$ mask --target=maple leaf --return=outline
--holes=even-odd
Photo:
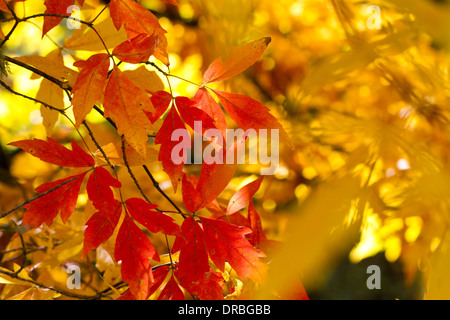
[[[123,281],[128,282],[131,292],[138,300],[147,299],[149,295],[149,288],[154,280],[151,268],[150,259],[159,261],[159,255],[149,239],[141,229],[136,225],[127,213],[122,223],[117,236],[114,254],[116,261],[121,261],[121,273]]]
[[[186,97],[179,96],[175,98],[175,104],[179,112],[181,117],[185,123],[195,130],[197,129],[194,123],[197,121],[202,124],[202,128],[201,132],[196,133],[202,134],[209,129],[216,128],[214,124],[214,120],[205,112],[199,108],[195,107],[195,101],[192,100]]]
[[[150,112],[154,111],[153,106],[149,98],[144,91],[131,82],[115,65],[105,89],[104,107],[105,111],[103,116],[110,117],[117,124],[117,130],[120,135],[124,135],[127,141],[141,156],[145,157],[146,151],[146,145],[148,140],[147,131],[151,126],[151,124],[143,110]]]
[[[170,105],[172,101],[172,96],[169,92],[163,91],[158,91],[154,93],[153,92],[151,97],[152,98],[150,98],[155,109],[155,112],[151,113],[147,113],[148,116],[152,123],[153,123],[161,117],[168,108]]]
[[[177,265],[177,277],[179,280],[181,285],[187,289],[193,295],[199,292],[202,283],[205,277],[205,273],[209,271],[208,255],[201,225],[191,216],[184,220],[181,226],[180,235],[176,238],[172,249],[172,253],[180,251],[179,262]]]
[[[167,47],[167,40],[165,36],[166,31],[162,28],[157,19],[151,12],[132,0],[111,0],[109,7],[111,17],[116,28],[118,31],[122,25],[127,33],[128,39],[132,39],[140,34],[144,33],[150,36],[154,34],[159,38],[160,43],[155,50],[154,56],[165,64],[169,65]]]
[[[228,58],[223,62],[221,58],[216,59],[208,68],[204,73],[203,82],[205,84],[225,80],[234,76],[240,73],[255,63],[261,56],[271,41],[271,37],[265,37],[251,42],[243,46],[234,48]]]
[[[261,282],[265,277],[267,269],[267,265],[262,262],[260,258],[266,256],[254,248],[244,236],[252,231],[248,228],[230,224],[224,221],[200,217],[204,232],[204,236],[209,256],[216,266],[223,272],[226,260],[240,277],[244,279],[247,277],[257,282]]]
[[[93,157],[85,152],[73,139],[71,143],[72,150],[67,149],[49,136],[46,141],[39,139],[27,140],[23,140],[9,143],[9,145],[17,147],[46,162],[60,166],[67,167],[93,167],[95,164]]]
[[[261,177],[245,185],[233,195],[229,201],[226,213],[230,215],[244,208],[258,190],[264,177]]]
[[[105,169],[101,167],[96,167],[94,171],[90,175],[87,182],[86,186],[86,190],[89,198],[92,202],[95,208],[99,210],[104,210],[110,208],[111,204],[115,204],[114,196],[113,192],[110,187],[120,188],[122,184],[118,180],[111,176],[111,174]]]
[[[119,221],[122,210],[122,205],[119,201],[115,200],[112,204],[110,202],[108,206],[103,206],[101,210],[95,213],[86,223],[86,228],[84,234],[84,244],[82,254],[82,258],[90,251],[96,248],[101,244],[105,242],[113,233]]]
[[[76,126],[78,127],[97,102],[103,102],[103,94],[107,79],[108,71],[110,64],[109,56],[106,54],[95,54],[85,61],[81,60],[75,62],[73,65],[81,69],[72,90],[73,98],[72,100],[74,116],[76,121]]]
[[[149,36],[145,33],[138,35],[131,39],[126,41],[119,45],[114,49],[112,54],[117,57],[121,61],[135,64],[143,62],[148,61],[149,57],[154,53],[156,48],[159,44],[159,38],[153,34]]]
[[[46,8],[45,14],[71,15],[67,13],[67,9],[75,3],[75,0],[45,0],[44,4]],[[42,38],[43,38],[45,34],[59,24],[64,17],[52,16],[45,16],[44,19]],[[82,6],[85,0],[77,0]]]
[[[158,298],[158,300],[185,300],[185,297],[181,289],[176,281],[174,276],[172,276],[169,280],[165,285]]]
[[[225,92],[217,90],[213,90],[222,105],[230,117],[244,130],[254,129],[257,133],[261,129],[275,129],[279,130],[280,137],[291,146],[289,137],[277,119],[272,115],[270,113],[269,109],[261,103],[245,95]]]
[[[53,222],[54,219],[60,211],[61,213],[61,217],[64,223],[68,220],[75,208],[80,188],[86,173],[87,172],[51,182],[45,183],[36,188],[36,192],[40,194],[46,194],[27,204],[24,207],[28,209],[24,214],[23,219],[23,224],[31,226],[35,228],[39,227],[44,221],[49,227]]]
[[[150,204],[142,199],[138,198],[131,198],[126,200],[127,209],[131,216],[139,223],[146,227],[150,232],[154,233],[161,232],[168,235],[177,235],[179,230],[179,225],[175,224],[173,219],[164,213],[153,210],[158,206],[156,205]]]
[[[193,99],[195,102],[195,106],[196,106],[208,114],[214,121],[214,126],[222,132],[223,136],[226,137],[226,132],[227,126],[225,116],[223,111],[218,103],[214,99],[207,89],[203,88],[199,88],[196,93]]]
[[[172,151],[178,143],[178,141],[172,141],[171,136],[173,131],[179,129],[185,129],[185,126],[177,112],[174,106],[172,106],[167,114],[163,123],[155,138],[155,144],[161,144],[158,160],[162,162],[163,167],[165,171],[169,176],[171,180],[174,191],[176,192],[179,181],[181,181],[183,165],[186,161],[185,157],[185,161],[179,164],[175,164],[172,160],[171,155]]]
[[[44,78],[39,85],[39,89],[36,95],[36,99],[61,110],[65,108],[64,101],[64,91],[60,90],[60,87],[54,83]],[[42,104],[41,104],[40,108],[40,112],[42,117],[42,123],[45,127],[47,136],[52,136],[53,129],[59,117],[59,111],[49,108]],[[57,65],[64,65],[62,50],[58,48],[52,51],[45,57],[48,61]],[[34,79],[36,75],[32,74],[31,78]]]
[[[222,286],[218,282],[223,282],[224,278],[217,273],[211,272],[207,272],[201,285],[200,284],[200,289],[197,295],[202,300],[224,300],[222,292]]]

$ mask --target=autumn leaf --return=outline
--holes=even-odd
[[[152,123],[153,123],[163,115],[170,105],[172,101],[172,96],[169,92],[163,91],[160,91],[162,90],[152,93],[151,100],[153,105],[155,109],[155,112],[151,113],[147,113],[148,116]]]
[[[80,188],[86,174],[86,172],[81,174],[69,177],[51,182],[45,183],[36,188],[36,192],[40,194],[46,194],[27,204],[24,207],[28,209],[23,216],[23,224],[31,226],[35,228],[39,227],[44,221],[49,227],[53,222],[53,221],[59,212],[61,212],[61,217],[64,223],[68,220],[72,213],[75,209]]]
[[[65,106],[64,103],[64,92],[60,90],[59,86],[52,82],[44,78],[43,78],[40,84],[39,89],[36,95],[36,99],[45,103],[53,107],[58,109],[63,110]],[[43,119],[42,122],[46,130],[46,136],[52,136],[54,127],[59,117],[59,111],[49,108],[42,104],[41,103],[40,109],[41,115]],[[51,51],[45,58],[50,62],[52,62],[56,65],[64,65],[62,50],[58,48],[58,49]]]
[[[158,132],[155,138],[155,144],[161,144],[158,160],[162,162],[163,167],[165,171],[169,176],[172,182],[172,185],[176,193],[177,187],[179,182],[181,182],[183,165],[188,160],[185,156],[185,161],[178,164],[174,163],[171,156],[172,151],[179,142],[177,141],[172,141],[171,137],[174,130],[181,129],[185,129],[185,126],[177,112],[174,106],[172,106],[169,111],[164,120],[163,124],[161,128]]]
[[[105,91],[104,106],[105,111],[104,114],[105,117],[111,117],[117,126],[117,130],[120,135],[124,135],[127,141],[141,156],[145,157],[146,151],[146,144],[148,140],[147,131],[152,125],[143,111],[153,112],[154,108],[149,98],[144,91],[135,85],[115,66],[111,74]]]
[[[159,43],[159,38],[153,34],[149,36],[145,33],[138,35],[135,37],[122,43],[115,48],[112,53],[115,56],[120,60],[124,62],[132,63],[136,64],[147,61],[154,52]]]
[[[136,152],[136,150],[131,147],[126,143],[125,145],[125,149],[127,164],[131,167],[135,166],[139,166],[149,164],[157,161],[159,152],[158,148],[155,146],[150,144],[146,145],[146,154],[145,158],[144,158]],[[108,163],[104,157],[103,152],[104,152],[110,164],[120,166],[126,166],[123,155],[122,144],[121,142],[117,143],[110,143],[104,146],[101,146],[102,150],[97,150],[94,154],[98,162],[106,164]]]
[[[229,201],[226,213],[229,215],[239,211],[239,210],[243,209],[260,187],[263,177],[261,177],[247,184],[234,194]]]
[[[121,262],[121,269],[122,279],[128,283],[132,294],[139,300],[147,299],[149,295],[149,288],[154,279],[152,273],[150,259],[159,261],[159,255],[149,239],[145,234],[133,221],[129,215],[126,215],[122,223],[117,236],[114,254],[116,261]]]
[[[180,251],[179,262],[177,266],[177,277],[179,280],[181,285],[187,289],[192,294],[200,291],[200,287],[205,277],[205,273],[209,271],[208,254],[206,247],[202,226],[191,216],[184,220],[180,230],[180,234],[176,239],[172,249],[172,253]]]
[[[144,8],[139,4],[130,0],[112,0],[109,5],[110,12],[114,25],[118,31],[122,25],[127,33],[128,39],[132,39],[137,36],[144,33],[150,36],[154,34],[159,38],[160,43],[156,49],[154,56],[165,64],[169,65],[167,47],[167,40],[165,36],[166,31],[161,26],[155,16],[148,10]]]
[[[217,103],[207,89],[203,88],[199,88],[196,93],[193,99],[195,102],[195,106],[199,108],[208,114],[214,121],[214,126],[222,132],[223,137],[226,137],[226,132],[227,126],[225,116],[223,111],[219,104]]]
[[[75,0],[45,0],[44,4],[46,7],[45,13],[48,14],[67,15],[71,15],[66,10],[75,3]],[[45,16],[44,19],[42,38],[49,31],[59,24],[64,17],[52,16]],[[84,2],[84,0],[77,0],[82,5]]]
[[[48,137],[46,141],[38,139],[28,140],[23,140],[9,143],[9,145],[17,147],[46,162],[60,166],[67,167],[93,167],[95,164],[93,157],[88,154],[72,139],[72,151],[63,146],[53,139]]]
[[[194,101],[186,97],[179,96],[175,98],[175,104],[180,115],[184,122],[188,125],[195,131],[196,129],[195,122],[201,123],[202,129],[198,134],[203,134],[206,130],[215,128],[214,121],[207,113],[200,109],[196,107]]]
[[[258,130],[263,129],[277,129],[281,138],[291,146],[290,140],[287,134],[277,119],[272,115],[270,113],[269,109],[261,103],[245,95],[225,92],[217,90],[213,90],[222,105],[230,117],[244,130],[254,129],[258,134]]]
[[[138,87],[148,92],[152,92],[159,91],[164,89],[164,85],[160,77],[156,73],[155,71],[148,70],[145,66],[141,66],[136,69],[132,70],[126,70],[122,72],[124,75]],[[157,108],[153,100],[151,100],[156,110]],[[153,124],[156,121],[152,121]]]
[[[200,217],[204,232],[204,236],[209,256],[216,266],[224,272],[225,262],[229,263],[240,277],[244,279],[247,277],[257,282],[261,282],[265,277],[267,269],[267,265],[260,259],[266,255],[256,250],[248,241],[244,236],[252,231],[245,227],[230,224],[224,221]]]
[[[174,276],[173,275],[165,285],[158,298],[158,300],[185,300],[185,299],[184,295],[177,282],[176,281]]]
[[[127,209],[130,214],[135,220],[146,228],[153,233],[161,232],[167,235],[177,235],[179,230],[179,226],[175,223],[173,218],[161,212],[155,211],[157,205],[150,204],[143,200],[139,198],[131,198],[126,200]]]
[[[109,56],[106,54],[95,54],[85,61],[81,60],[74,63],[75,66],[81,69],[72,90],[73,97],[72,101],[74,114],[76,122],[76,126],[78,127],[97,102],[102,102],[107,79],[108,71],[110,64]]]
[[[221,57],[214,61],[204,73],[203,82],[205,84],[225,80],[239,74],[252,65],[259,59],[271,41],[271,37],[265,37],[251,42],[243,46],[234,48],[229,57],[223,62]]]
[[[96,248],[101,244],[105,242],[113,233],[119,221],[122,210],[122,205],[119,201],[115,200],[107,206],[103,206],[98,212],[94,213],[86,223],[86,228],[84,234],[84,244],[82,254],[82,258],[90,251]]]
[[[19,61],[32,66],[40,70],[46,74],[54,78],[63,82],[67,82],[68,86],[73,87],[77,78],[78,72],[64,65],[63,60],[60,59],[56,60],[50,56],[28,55],[13,58]],[[41,76],[33,73],[31,79],[37,79],[41,77]]]
[[[109,15],[106,19],[95,24],[95,31],[87,25],[82,24],[79,29],[75,29],[70,37],[64,39],[63,45],[65,49],[74,50],[100,51],[105,49],[105,45],[107,49],[114,48],[126,40],[127,40],[127,34],[123,28],[116,30],[111,17]]]
[[[111,204],[115,204],[114,196],[113,192],[110,187],[119,188],[121,187],[121,183],[116,179],[105,169],[101,167],[96,167],[94,171],[90,175],[87,182],[86,186],[86,190],[89,198],[92,202],[95,208],[99,210],[104,210],[110,208]]]

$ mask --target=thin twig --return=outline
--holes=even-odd
[[[56,190],[66,184],[73,181],[79,177],[75,176],[71,178],[52,188],[44,192],[39,194],[32,198],[23,202],[10,210],[4,213],[0,214],[0,219],[5,217],[11,213],[22,207],[27,204],[32,202],[37,199],[42,197]]]

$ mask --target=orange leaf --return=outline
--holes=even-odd
[[[223,91],[213,90],[224,108],[232,119],[244,130],[254,129],[258,134],[258,130],[263,129],[278,129],[280,137],[291,146],[290,139],[278,120],[274,116],[270,114],[269,109],[261,103],[245,95],[230,93]]]
[[[109,5],[110,12],[114,25],[118,31],[123,24],[129,40],[143,33],[151,36],[154,32],[160,40],[160,45],[156,48],[154,56],[165,64],[169,65],[167,47],[167,40],[165,36],[166,31],[162,28],[157,19],[151,12],[132,0],[112,0]]]
[[[151,124],[143,110],[153,112],[153,106],[149,98],[144,91],[135,85],[115,66],[111,74],[105,91],[104,106],[105,111],[104,116],[112,118],[117,126],[117,130],[120,135],[124,135],[127,141],[139,154],[145,158],[146,152],[146,145],[148,140],[147,133],[147,129],[151,128]]]
[[[225,80],[239,74],[252,65],[259,59],[271,41],[271,37],[265,37],[247,44],[243,46],[234,48],[228,58],[223,63],[221,57],[215,60],[204,73],[203,82],[205,84]]]
[[[68,7],[74,4],[75,0],[45,0],[46,11],[44,12],[47,14],[51,14],[68,15],[67,10]],[[45,16],[44,19],[42,38],[43,38],[45,34],[56,26],[62,21],[63,17],[51,16]]]
[[[226,213],[230,215],[244,208],[245,208],[247,201],[248,203],[259,188],[261,184],[263,177],[261,177],[248,184],[243,187],[233,195],[228,204],[227,212]]]
[[[95,54],[85,61],[81,60],[74,63],[75,66],[81,69],[80,73],[79,73],[72,91],[73,97],[72,102],[74,115],[76,122],[76,126],[78,127],[95,104],[103,100],[103,95],[110,63],[109,56],[106,54]]]
[[[149,37],[147,34],[143,33],[129,40],[127,40],[118,46],[113,50],[113,54],[121,61],[135,64],[147,61],[154,52],[159,43],[159,38],[153,34]]]
[[[244,279],[247,277],[257,282],[261,282],[265,277],[267,269],[267,265],[262,262],[260,258],[266,256],[254,248],[244,236],[252,231],[245,227],[234,225],[227,222],[208,218],[200,218],[204,232],[204,236],[209,255],[214,264],[223,272],[226,260],[240,277]]]

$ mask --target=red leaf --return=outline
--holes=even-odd
[[[202,126],[201,132],[196,133],[202,134],[209,129],[215,128],[214,121],[207,113],[200,109],[194,106],[196,102],[186,97],[175,97],[175,102],[177,109],[179,112],[181,117],[184,121],[188,125],[195,130],[194,122],[199,121]]]
[[[148,116],[151,122],[153,123],[161,117],[170,105],[170,104],[172,100],[172,95],[169,93],[165,91],[157,91],[156,93],[152,93],[151,100],[153,105],[155,109],[155,113],[147,113]]]
[[[232,119],[244,130],[253,129],[258,132],[261,129],[278,129],[281,137],[283,140],[290,144],[288,136],[281,125],[275,117],[271,115],[268,108],[261,103],[245,95],[228,93],[223,91],[214,90],[214,91],[222,105]]]
[[[71,15],[67,11],[68,7],[74,4],[75,0],[45,0],[44,5],[45,3],[46,9],[45,14],[52,14],[67,15]],[[63,17],[51,16],[45,16],[44,19],[42,38],[43,38],[45,34],[56,26],[62,21]]]
[[[220,194],[226,187],[236,172],[237,166],[236,164],[219,164],[213,163],[211,164],[203,163],[197,187],[197,193],[202,196],[202,201],[197,209],[198,210],[204,207],[217,198]]]
[[[199,194],[194,186],[190,180],[190,176],[183,174],[182,185],[182,195],[184,204],[187,210],[191,212],[195,212],[200,205],[202,201],[201,194]]]
[[[110,5],[109,3],[110,14],[117,31],[123,25],[129,40],[143,33],[144,33],[150,36],[154,33],[158,36],[160,43],[155,51],[154,56],[165,64],[169,65],[167,47],[167,40],[165,36],[166,31],[162,28],[157,19],[151,12],[132,0],[111,0]]]
[[[145,33],[139,35],[129,40],[127,40],[118,46],[113,50],[113,54],[120,60],[126,62],[135,64],[140,63],[144,61],[148,61],[149,57],[153,54],[160,41],[158,37],[154,35],[149,36]]]
[[[104,102],[104,116],[112,118],[117,126],[117,130],[120,135],[124,135],[128,143],[144,158],[147,150],[146,146],[148,139],[147,130],[152,126],[144,111],[154,112],[153,106],[145,91],[134,85],[115,65],[111,74],[106,87]]]
[[[247,228],[230,224],[224,221],[217,220],[206,218],[200,218],[204,232],[204,236],[209,255],[214,264],[223,272],[226,260],[241,278],[249,278],[260,283],[265,276],[267,269],[267,265],[262,262],[260,258],[264,256],[251,245],[244,236],[252,231]]]
[[[64,223],[68,220],[75,208],[81,184],[87,172],[84,173],[55,181],[42,184],[35,190],[40,194],[50,191],[50,192],[26,205],[24,207],[28,209],[23,216],[23,224],[38,228],[44,221],[49,227],[53,222],[54,218],[57,216],[58,212],[61,212],[61,217]]]
[[[170,280],[167,282],[160,294],[158,298],[158,300],[185,300],[185,298],[183,293],[178,284],[173,276],[171,276]]]
[[[222,292],[223,291],[221,285],[218,283],[223,281],[223,277],[222,277],[215,273],[211,272],[207,272],[205,275],[205,278],[200,287],[200,292],[199,290],[198,297],[202,300],[224,300]]]
[[[255,246],[259,246],[262,242],[266,242],[267,240],[262,228],[261,220],[259,215],[255,209],[253,203],[254,202],[250,200],[248,210],[248,216],[247,218],[249,222],[252,233],[248,235],[247,234],[247,238],[251,244]]]
[[[80,60],[74,63],[75,66],[81,69],[80,73],[78,75],[72,90],[73,97],[72,101],[74,114],[76,122],[76,126],[78,127],[97,102],[102,102],[103,100],[104,89],[106,84],[108,71],[110,63],[109,56],[106,54],[95,54],[85,61]]]
[[[172,151],[179,143],[178,141],[172,141],[171,137],[174,130],[181,129],[185,129],[185,126],[175,109],[173,105],[169,111],[161,127],[156,136],[155,140],[155,144],[162,144],[159,153],[158,160],[162,162],[163,167],[165,171],[169,176],[171,180],[175,192],[176,192],[178,184],[181,181],[183,165],[187,162],[186,156],[181,163],[175,164],[171,157]]]
[[[214,121],[215,127],[221,131],[224,137],[226,137],[226,130],[227,128],[225,116],[223,111],[219,105],[214,99],[207,89],[203,88],[199,88],[194,97],[195,105],[196,106],[208,114]]]
[[[178,233],[179,229],[178,225],[174,223],[174,219],[167,215],[161,212],[156,211],[152,210],[158,206],[150,204],[143,200],[139,198],[129,198],[126,202],[127,209],[131,216],[139,223],[146,227],[150,232],[154,233],[161,232],[168,235],[175,235]]]
[[[46,162],[60,166],[67,167],[90,167],[95,165],[94,158],[81,149],[73,139],[72,141],[72,151],[66,148],[51,138],[48,137],[46,141],[38,139],[28,140],[23,140],[10,143],[8,144],[17,147]]]
[[[6,3],[6,0],[0,0],[0,11],[4,11],[5,12],[10,13],[10,11]]]
[[[192,217],[188,217],[183,223],[181,227],[180,234],[176,239],[172,248],[172,252],[180,251],[179,262],[177,265],[177,277],[179,280],[181,285],[188,290],[191,295],[197,295],[200,290],[200,286],[205,278],[205,273],[209,271],[208,255],[202,229],[198,222]]]
[[[153,280],[153,276],[151,268],[150,259],[159,261],[159,255],[149,239],[145,234],[132,220],[127,214],[119,230],[116,241],[114,254],[116,261],[121,261],[121,273],[123,281],[128,282],[131,292],[138,300],[147,299],[149,295],[149,288]]]
[[[228,204],[227,215],[230,215],[243,209],[260,187],[263,177],[261,177],[248,184],[243,187],[233,195]]]
[[[203,84],[220,81],[230,78],[240,73],[255,63],[261,56],[267,47],[271,40],[270,36],[249,43],[241,47],[234,48],[229,57],[223,63],[221,58],[219,58],[213,62],[205,72],[203,79]]]
[[[96,248],[101,244],[105,242],[113,233],[119,221],[122,210],[122,206],[120,201],[114,200],[114,203],[104,207],[100,211],[95,213],[86,223],[86,228],[84,234],[84,245],[83,249],[82,256],[83,257],[90,251]]]
[[[113,178],[109,172],[105,169],[101,167],[96,167],[93,173],[89,177],[87,182],[86,189],[89,198],[93,203],[94,207],[99,210],[107,209],[115,202],[113,193],[110,187],[121,188],[121,183],[117,179]]]

